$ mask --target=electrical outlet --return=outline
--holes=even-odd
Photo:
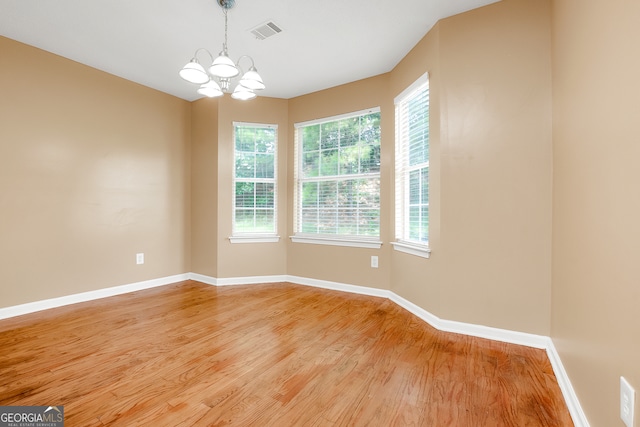
[[[620,414],[621,418],[627,427],[634,427],[634,411],[635,395],[635,391],[627,381],[624,377],[620,377]]]
[[[137,253],[136,256],[136,264],[141,265],[139,264],[144,264],[144,253]]]
[[[371,256],[371,267],[374,268],[378,268],[378,256]]]

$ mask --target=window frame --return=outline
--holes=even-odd
[[[422,152],[426,156],[427,160],[416,165],[409,165],[409,139],[403,139],[403,130],[409,126],[402,123],[405,118],[403,111],[407,102],[415,97],[423,90],[427,89],[427,114],[430,121],[430,102],[429,73],[427,72],[420,77],[394,98],[395,122],[395,171],[394,178],[395,200],[395,226],[394,234],[395,240],[392,244],[395,250],[429,259],[431,251],[429,243],[430,233],[429,226],[427,225],[427,238],[425,242],[408,237],[410,205],[410,180],[411,172],[425,169],[428,177],[430,172],[430,122],[427,123],[427,142],[426,153]],[[429,186],[427,183],[427,201],[426,205],[427,213],[427,224],[430,222],[430,210]],[[420,203],[421,210],[424,207],[425,203]],[[420,187],[420,194],[425,191]]]
[[[305,243],[325,245],[371,248],[380,248],[382,244],[380,239],[382,223],[380,219],[381,209],[379,200],[378,207],[378,236],[331,234],[301,232],[302,223],[301,218],[302,212],[301,189],[304,182],[319,181],[323,179],[317,177],[309,178],[300,178],[304,151],[301,145],[300,133],[302,129],[309,126],[325,124],[376,113],[380,114],[380,107],[374,107],[366,109],[302,122],[294,123],[294,188],[293,221],[294,234],[290,238],[293,243]],[[381,176],[380,169],[374,174],[362,174],[334,175],[333,182],[338,182],[347,175],[350,179],[361,178],[369,178],[375,174],[380,184]]]
[[[233,166],[232,189],[233,198],[232,203],[232,234],[229,238],[231,243],[274,243],[279,241],[278,228],[278,124],[242,122],[235,121],[232,123],[233,131]],[[270,129],[274,129],[273,178],[238,178],[237,175],[236,163],[238,154],[236,143],[236,133],[238,128],[247,128]],[[253,231],[238,231],[236,227],[236,210],[237,206],[236,193],[236,184],[240,182],[265,183],[273,184],[274,192],[273,209],[273,232]],[[254,207],[254,220],[256,211]]]

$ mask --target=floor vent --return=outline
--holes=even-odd
[[[272,21],[259,25],[249,31],[259,40],[263,40],[276,34],[282,32],[282,29]]]

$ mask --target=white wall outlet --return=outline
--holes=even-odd
[[[371,267],[374,268],[378,268],[378,256],[371,256]]]
[[[621,418],[627,427],[634,427],[634,413],[635,395],[635,391],[627,381],[624,377],[620,377],[620,414]]]
[[[137,253],[136,256],[136,264],[141,265],[139,264],[144,264],[144,253]]]

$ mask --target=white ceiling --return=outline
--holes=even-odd
[[[406,0],[402,2],[382,0],[236,0],[235,6],[228,12],[228,48],[230,57],[236,61],[241,55],[251,55],[267,86],[259,95],[286,99],[387,72],[397,64],[439,19],[491,3],[498,0]],[[180,79],[178,72],[192,57],[197,48],[206,47],[215,57],[221,49],[224,36],[224,15],[216,0],[0,0],[0,34],[186,100],[198,100],[197,87]],[[248,30],[267,21],[274,21],[284,32],[263,40],[257,40]],[[205,66],[210,61],[206,55],[198,57]]]

